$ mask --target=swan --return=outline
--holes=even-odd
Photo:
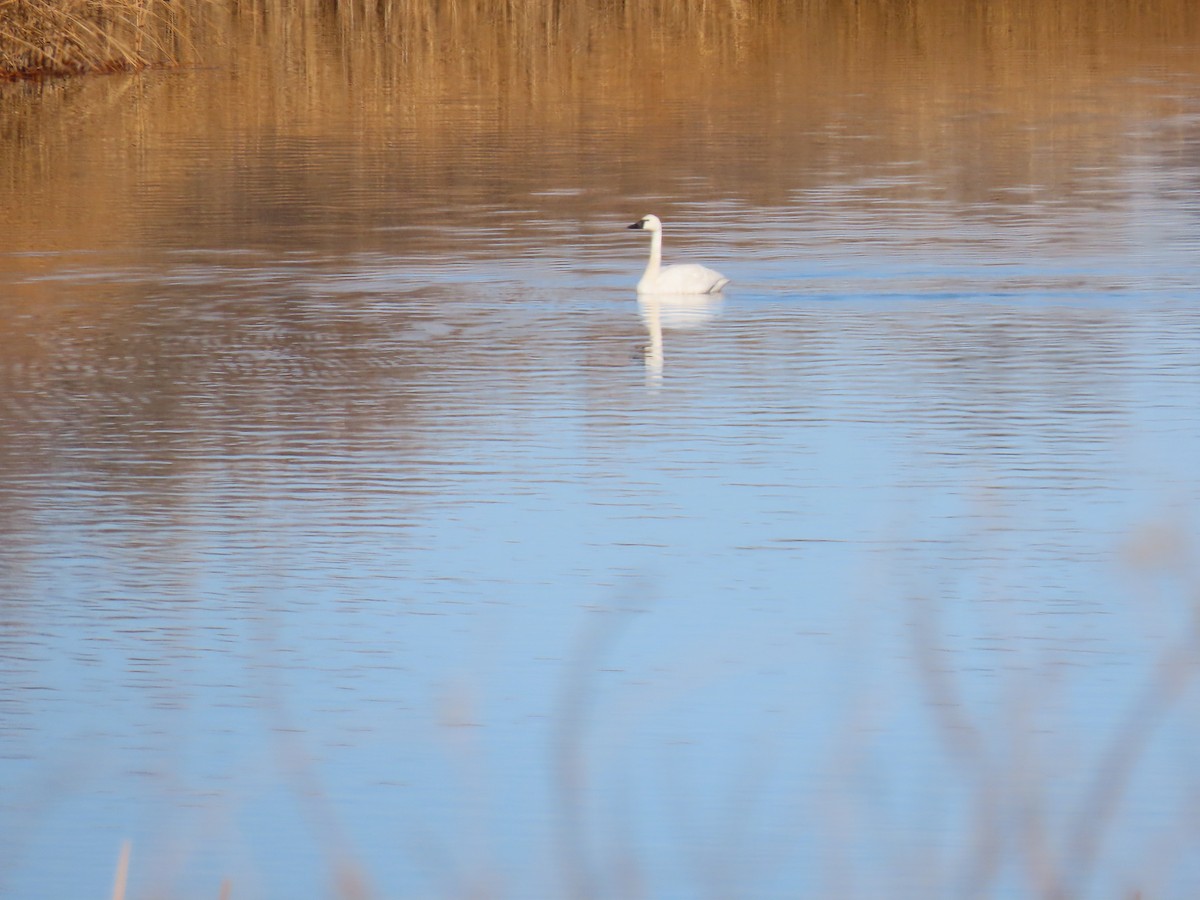
[[[729,282],[728,278],[713,270],[697,264],[679,264],[661,267],[662,247],[662,222],[653,214],[642,217],[627,228],[648,231],[652,234],[650,257],[647,267],[637,285],[637,293],[642,294],[707,294],[718,293]]]

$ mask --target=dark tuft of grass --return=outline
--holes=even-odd
[[[154,66],[174,65],[180,61],[187,5],[174,0],[0,0],[0,78],[14,79],[97,72],[135,71]]]

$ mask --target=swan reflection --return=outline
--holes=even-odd
[[[648,333],[649,341],[645,348],[645,363],[648,374],[655,376],[661,375],[664,364],[663,331],[682,331],[702,328],[718,315],[723,299],[719,294],[638,294],[638,302],[640,315]]]

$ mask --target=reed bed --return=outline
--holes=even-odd
[[[182,60],[188,23],[197,5],[195,0],[17,0],[0,0],[0,77],[11,78],[138,70],[157,65],[176,65]]]

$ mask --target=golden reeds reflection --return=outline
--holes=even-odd
[[[413,185],[448,206],[527,204],[530,188],[570,184],[570,216],[629,211],[607,198],[663,195],[665,180],[704,179],[711,199],[736,199],[758,207],[788,203],[798,192],[876,175],[899,163],[938,176],[885,185],[892,194],[940,191],[968,202],[1038,191],[1042,199],[1087,198],[1082,171],[1111,164],[1128,150],[1129,121],[1161,121],[1184,107],[1178,79],[1200,78],[1200,14],[1191,0],[1165,0],[1152,8],[1126,0],[992,3],[966,10],[946,0],[902,4],[712,4],[702,16],[691,5],[664,1],[602,8],[556,3],[553,15],[514,1],[497,18],[489,4],[310,5],[299,14],[251,3],[219,32],[230,37],[216,69],[3,87],[0,127],[2,242],[6,251],[40,251],[108,246],[242,246],[278,242],[278,223],[315,206],[334,206],[348,219],[342,247],[358,244],[363,230],[387,221]],[[372,190],[382,154],[409,179]],[[272,199],[251,205],[247,186]],[[537,148],[557,148],[551,161]]]

